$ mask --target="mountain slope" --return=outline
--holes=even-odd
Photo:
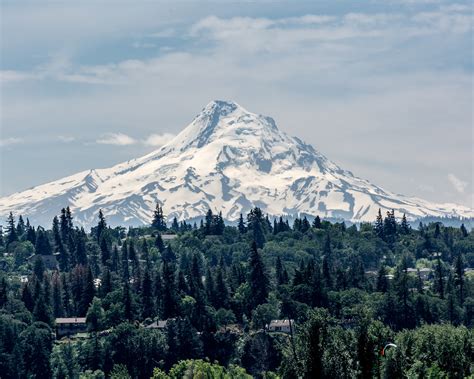
[[[110,168],[86,171],[0,199],[0,215],[5,217],[9,211],[27,216],[33,224],[49,225],[53,216],[63,207],[71,205],[76,223],[90,226],[102,208],[110,223],[136,225],[149,222],[156,202],[160,202],[169,218],[187,219],[201,217],[210,209],[222,212],[225,219],[234,220],[256,205],[269,215],[319,215],[325,218],[342,218],[353,221],[373,221],[379,208],[384,211],[392,208],[412,219],[427,216],[443,217],[448,216],[473,217],[473,209],[453,204],[437,204],[388,192],[342,169],[309,145],[280,131],[271,117],[254,114],[233,102],[213,101],[205,107],[185,129],[168,144],[146,156],[119,164]]]

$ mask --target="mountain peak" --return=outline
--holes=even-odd
[[[145,156],[109,168],[83,172],[0,199],[0,217],[6,217],[10,211],[28,217],[32,223],[48,224],[60,208],[71,206],[77,225],[93,225],[99,209],[103,210],[111,225],[135,225],[148,223],[158,201],[163,207],[170,218],[186,219],[201,218],[210,209],[221,212],[226,220],[237,220],[241,213],[246,213],[256,205],[269,215],[306,215],[355,221],[373,221],[378,212],[394,209],[398,215],[405,213],[410,220],[426,216],[441,217],[452,216],[473,217],[473,209],[449,204],[436,204],[388,192],[340,168],[312,147],[278,129],[272,118],[248,111],[233,101],[214,100],[204,107],[191,123],[168,144]]]

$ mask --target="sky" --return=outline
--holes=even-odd
[[[213,2],[113,1],[43,1],[5,0],[1,2],[0,121],[0,197],[87,169],[106,167],[150,152],[168,141],[188,124],[213,99],[233,100],[250,111],[272,116],[280,129],[309,143],[342,167],[388,190],[437,202],[450,202],[473,207],[473,73],[472,40],[473,10],[471,3],[423,0],[343,1],[217,1]]]

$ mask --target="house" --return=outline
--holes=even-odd
[[[34,265],[35,260],[37,259],[41,259],[46,270],[58,270],[59,266],[56,256],[52,254],[48,255],[35,254],[31,256],[28,259],[29,262]]]
[[[175,234],[162,234],[161,236],[163,241],[169,241],[174,239],[178,236]]]
[[[271,320],[270,324],[267,327],[268,331],[272,332],[276,332],[291,333],[294,325],[294,320],[285,319],[283,320]]]
[[[414,268],[408,268],[407,271],[408,274],[412,274],[413,275],[418,276],[418,271],[421,279],[421,280],[425,281],[428,280],[430,274],[432,270],[429,268],[422,268],[418,269]]]
[[[56,326],[56,338],[58,339],[65,336],[73,335],[79,333],[83,333],[87,331],[86,317],[72,317],[70,318],[56,318],[55,322]]]
[[[145,328],[150,329],[154,329],[163,330],[166,328],[168,321],[169,320],[157,320],[159,321],[154,321],[154,322],[146,326],[145,327]]]

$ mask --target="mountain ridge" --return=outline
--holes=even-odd
[[[254,206],[259,206],[266,213],[272,216],[318,215],[325,218],[340,218],[355,222],[373,220],[379,208],[383,210],[395,209],[398,214],[406,213],[410,220],[427,216],[473,218],[473,212],[470,208],[453,204],[434,204],[421,199],[391,193],[341,168],[310,145],[279,130],[274,120],[270,117],[250,112],[235,102],[216,100],[209,103],[173,140],[149,154],[103,169],[91,169],[5,197],[0,199],[0,215],[4,216],[11,211],[29,218],[32,223],[47,224],[62,207],[71,206],[77,223],[86,226],[92,225],[100,208],[113,224],[137,225],[149,223],[157,201],[161,204],[170,218],[191,219],[204,216],[208,209],[222,211],[225,219],[233,221]]]

